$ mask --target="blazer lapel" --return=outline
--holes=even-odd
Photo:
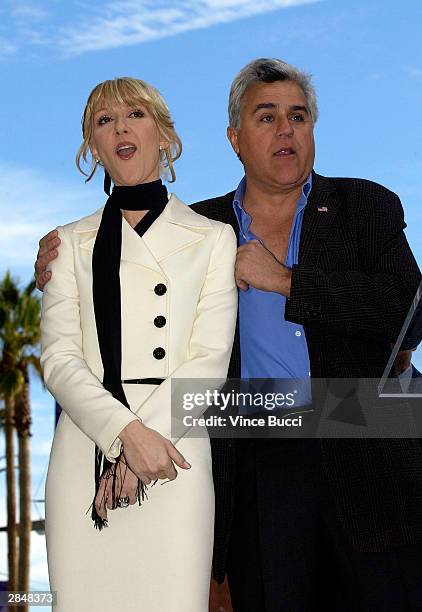
[[[163,212],[141,238],[126,220],[122,218],[122,261],[133,263],[155,271],[164,275],[160,262],[181,250],[189,247],[201,241],[204,237],[204,232],[212,227],[209,220],[194,213],[172,193]],[[80,243],[80,248],[92,252],[94,245],[97,231],[101,221],[103,207],[90,216],[82,219],[76,224],[74,231],[81,234]]]
[[[73,230],[74,233],[80,234],[79,243],[80,248],[92,252],[94,245],[96,236],[101,220],[104,207],[102,207],[92,214],[81,219],[77,222]]]
[[[163,271],[143,240],[138,235],[126,220],[122,218],[122,251],[121,260],[136,264],[155,271],[163,276]],[[80,248],[92,253],[94,246],[98,228],[102,217],[103,207],[91,215],[80,220],[76,225],[73,231],[80,234]]]
[[[229,224],[233,227],[239,243],[239,228],[236,216],[233,209],[233,202],[235,191],[232,191],[223,196],[212,199],[208,201],[200,202],[192,205],[193,209],[198,211],[200,214],[208,216],[213,219]]]
[[[162,275],[163,271],[160,266],[157,260],[146,244],[144,237],[140,237],[137,233],[126,220],[122,217],[122,242],[121,261],[132,263],[155,271]]]
[[[299,250],[299,265],[305,265],[310,266],[316,264],[319,258],[322,249],[327,239],[330,228],[337,213],[339,203],[335,195],[335,186],[326,178],[313,172],[312,183],[312,188],[304,213]]]
[[[157,262],[160,262],[181,250],[189,247],[201,241],[204,237],[204,232],[208,231],[212,227],[209,220],[192,212],[188,206],[183,203],[173,194],[171,194],[167,205],[162,213],[143,236],[143,241]]]

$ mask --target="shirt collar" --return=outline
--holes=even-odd
[[[246,176],[244,176],[240,182],[236,190],[233,201],[233,209],[237,219],[239,227],[245,235],[251,222],[250,215],[243,209],[243,200],[246,188]],[[302,187],[301,195],[297,203],[296,214],[300,213],[305,208],[312,186],[312,171]]]

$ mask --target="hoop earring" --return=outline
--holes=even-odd
[[[171,176],[171,180],[168,182],[175,182],[176,178],[176,176],[173,165],[173,161],[170,153],[169,153],[168,149],[166,149],[165,154],[167,163],[168,171],[169,171]]]

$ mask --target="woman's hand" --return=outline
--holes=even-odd
[[[98,514],[103,518],[107,519],[107,509],[113,509],[113,499],[112,492],[113,474],[116,473],[116,497],[129,497],[129,505],[136,503],[137,497],[138,477],[145,484],[150,484],[152,480],[161,479],[174,480],[177,476],[177,472],[173,463],[184,469],[189,469],[191,466],[171,442],[156,431],[145,426],[139,421],[133,421],[126,426],[119,435],[124,445],[124,450],[119,460],[108,469],[101,478],[99,489],[94,502]]]
[[[116,473],[116,498],[125,497],[129,497],[129,504],[132,505],[136,503],[137,499],[138,478],[127,465],[122,454],[119,461],[111,466],[102,476],[99,489],[95,499],[95,505],[97,512],[102,519],[107,519],[107,509],[113,509],[113,499],[112,492],[113,474]]]
[[[191,466],[169,440],[156,431],[145,426],[139,421],[132,421],[121,431],[119,435],[124,447],[124,456],[130,468],[140,479],[143,483],[148,484],[157,479],[163,479],[174,480],[177,476],[177,472],[174,464],[183,469],[189,469]]]

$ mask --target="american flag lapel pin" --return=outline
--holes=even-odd
[[[328,208],[325,206],[321,206],[317,208],[318,212],[328,212]]]

